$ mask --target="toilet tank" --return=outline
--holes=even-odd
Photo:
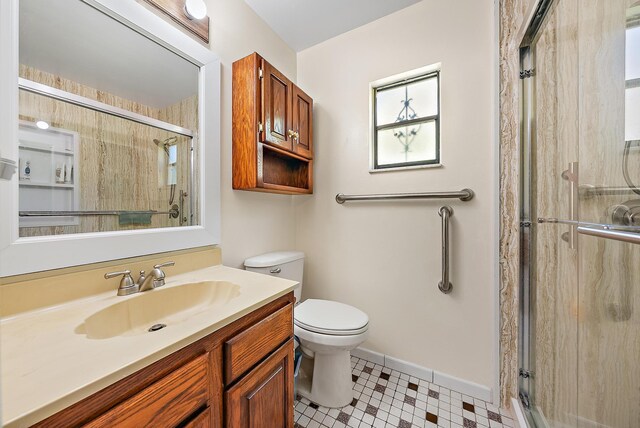
[[[268,253],[252,257],[245,260],[244,265],[246,270],[278,277],[299,282],[299,286],[294,291],[296,302],[300,302],[301,298],[304,258],[304,253],[296,251],[281,251]]]

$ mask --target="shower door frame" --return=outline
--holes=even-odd
[[[536,116],[536,101],[535,97],[536,79],[534,42],[539,31],[543,26],[547,13],[558,0],[536,0],[533,8],[533,12],[525,27],[526,29],[519,45],[520,65],[519,103],[520,109],[520,124],[519,207],[519,250],[520,254],[519,273],[519,322],[518,359],[518,397],[528,424],[534,428],[537,424],[530,410],[535,399],[535,369],[533,361],[535,360],[535,330],[531,323],[535,317],[536,282],[531,280],[531,258],[534,246],[532,241],[536,236],[532,234],[531,201],[532,150],[535,144]]]

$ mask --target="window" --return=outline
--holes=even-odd
[[[422,69],[402,75],[396,76],[372,84],[372,145],[371,171],[387,170],[399,168],[432,166],[440,164],[440,148],[439,135],[440,117],[439,94],[439,70],[432,67]]]
[[[626,51],[625,55],[626,63],[626,73],[625,110],[626,114],[625,123],[625,140],[629,143],[633,142],[637,145],[640,139],[640,100],[640,14],[633,19],[630,19],[627,25],[626,36]]]

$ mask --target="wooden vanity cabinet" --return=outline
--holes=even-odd
[[[93,428],[120,427],[152,427],[227,428],[293,427],[293,294],[289,293],[194,343],[189,345],[34,425],[36,427],[89,427]]]
[[[291,194],[299,194],[312,193],[313,153],[313,127],[313,100],[279,71],[256,53],[254,53],[233,63],[233,100],[232,113],[233,153],[232,157],[233,171],[233,189]]]

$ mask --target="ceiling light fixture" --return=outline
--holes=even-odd
[[[206,5],[203,0],[186,0],[185,3],[184,9],[187,16],[188,17],[193,20],[199,20],[205,18],[207,15],[207,9]]]
[[[36,122],[36,126],[40,129],[45,130],[49,128],[51,126],[46,122],[41,120]]]

